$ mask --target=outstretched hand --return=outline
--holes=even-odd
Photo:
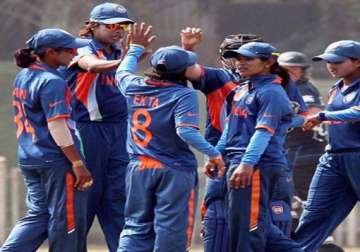
[[[180,34],[181,38],[181,42],[182,48],[184,48],[186,50],[193,51],[194,47],[201,42],[202,38],[202,32],[200,28],[188,27],[187,28],[182,30]]]
[[[146,48],[155,40],[156,36],[152,34],[152,26],[142,22],[141,24],[135,23],[131,26],[130,25],[129,36],[130,44],[136,44],[141,45],[145,48]]]

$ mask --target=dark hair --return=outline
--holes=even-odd
[[[278,62],[275,61],[273,65],[270,68],[270,73],[273,74],[278,75],[281,79],[281,84],[285,90],[287,90],[289,82],[290,82],[290,76],[287,70],[281,66],[280,66]],[[266,61],[270,58],[259,58],[263,61]]]
[[[25,68],[29,67],[31,64],[35,63],[36,59],[31,49],[27,48],[22,48],[15,51],[14,54],[15,63],[18,67]]]
[[[150,68],[144,71],[144,75],[152,79],[172,82],[186,86],[187,86],[187,80],[185,76],[185,71],[186,69],[180,72],[174,73],[170,73],[162,72],[161,70],[153,68]]]
[[[99,25],[97,24],[99,23],[91,22],[85,22],[85,26],[84,24],[80,29],[79,34],[80,37],[84,38],[89,37],[93,37],[94,33],[93,35],[93,28]]]
[[[284,68],[279,65],[278,62],[276,62],[271,66],[270,71],[272,74],[276,74],[277,75],[282,79],[281,84],[284,88],[286,91],[288,86],[288,85],[290,81],[290,77],[288,71]]]

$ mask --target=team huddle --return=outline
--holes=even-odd
[[[154,251],[180,252],[189,251],[193,234],[198,194],[198,164],[191,147],[205,155],[204,173],[207,177],[205,192],[201,206],[202,228],[201,234],[205,252],[281,252],[322,251],[333,231],[350,212],[360,198],[360,174],[357,166],[360,162],[360,43],[352,40],[342,40],[330,44],[322,54],[312,58],[313,61],[324,61],[331,76],[339,79],[330,90],[326,106],[322,102],[319,92],[306,76],[306,71],[310,64],[305,54],[292,51],[283,53],[259,36],[252,34],[239,34],[226,36],[219,49],[222,67],[208,67],[200,64],[194,49],[202,43],[202,29],[188,27],[180,32],[181,46],[173,45],[159,48],[153,54],[149,48],[156,38],[150,25],[133,22],[123,5],[104,3],[93,7],[89,19],[81,29],[78,38],[61,29],[49,28],[38,31],[26,43],[27,47],[15,52],[16,65],[22,68],[14,80],[13,101],[15,117],[19,167],[27,188],[27,214],[15,225],[0,251],[35,252],[47,238],[50,251],[73,252],[87,251],[87,236],[96,215],[104,234],[109,251],[147,252]],[[205,136],[200,133],[200,108],[196,89],[205,95],[207,118]],[[141,75],[137,74],[137,63],[150,55],[150,67]],[[332,251],[343,251],[333,244]]]

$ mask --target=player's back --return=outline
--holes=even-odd
[[[161,81],[156,81],[140,77],[132,79],[123,91],[127,99],[129,113],[128,136],[127,148],[130,155],[143,155],[151,157],[170,167],[181,169],[194,169],[197,165],[196,160],[188,145],[180,138],[176,132],[176,128],[183,126],[198,127],[198,111],[188,110],[184,104],[188,104],[188,108],[192,106],[188,101],[193,101],[197,103],[195,91],[189,88],[179,84]]]

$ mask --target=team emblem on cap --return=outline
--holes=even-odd
[[[123,6],[119,5],[117,6],[116,6],[115,10],[118,12],[122,13],[126,12],[126,10]]]

